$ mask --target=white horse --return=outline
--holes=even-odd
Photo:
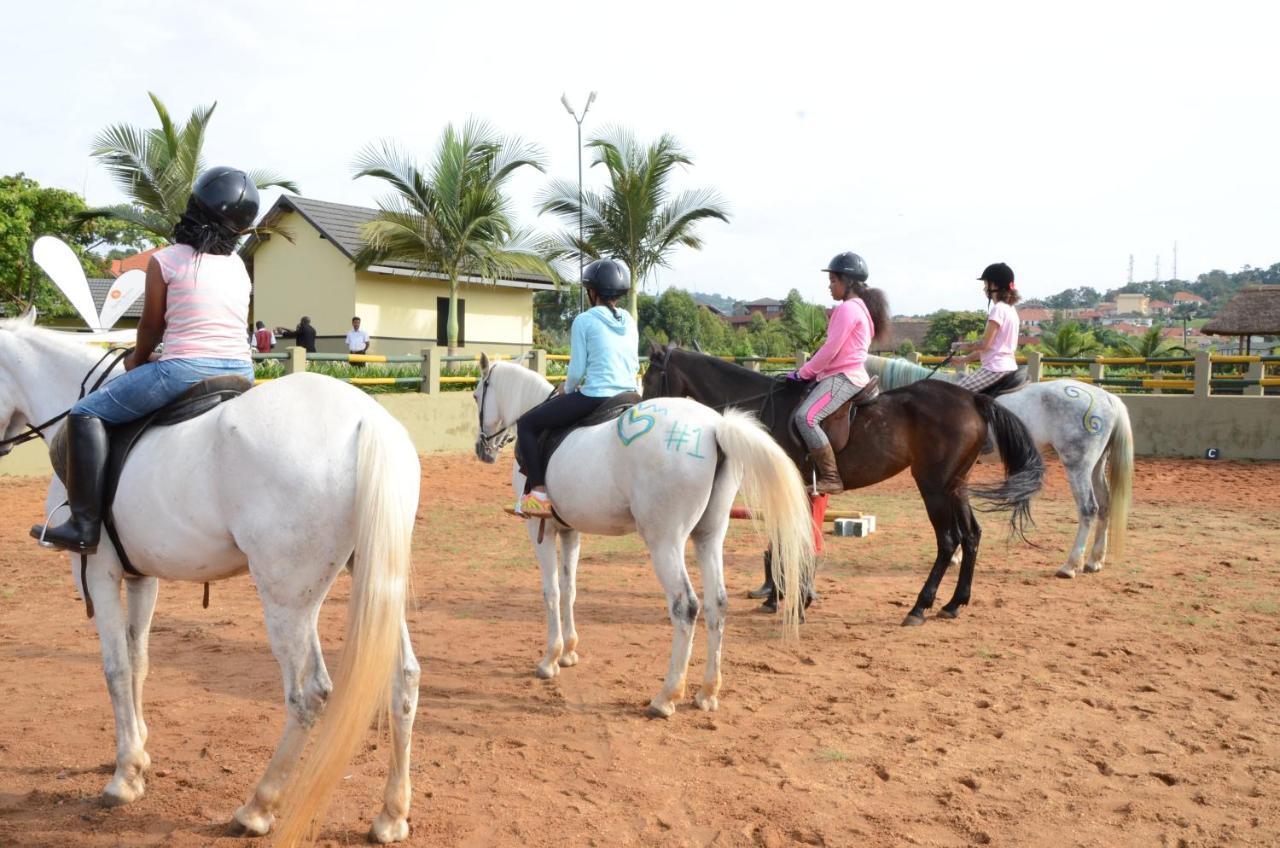
[[[800,583],[814,564],[809,505],[796,467],[749,415],[734,410],[721,415],[689,399],[664,398],[635,405],[615,421],[573,431],[552,456],[546,474],[547,488],[560,519],[540,542],[537,518],[526,522],[540,565],[548,631],[546,651],[536,668],[537,677],[550,678],[578,661],[578,637],[573,616],[580,533],[623,535],[638,531],[649,550],[656,574],[666,594],[674,634],[669,666],[662,688],[649,705],[650,716],[670,717],[683,697],[694,629],[700,606],[685,566],[685,543],[692,535],[701,575],[708,642],[705,675],[694,703],[703,710],[717,710],[721,681],[721,647],[727,604],[723,570],[723,546],[734,498],[740,488],[761,519],[780,562],[786,602],[783,621],[794,631],[800,617]],[[492,464],[519,416],[548,398],[552,385],[537,373],[513,363],[491,363],[482,355],[482,378],[474,392],[481,426],[476,448],[479,458]],[[515,468],[512,479],[513,493],[522,494],[526,477]]]
[[[1106,391],[1075,380],[1064,379],[1029,384],[995,401],[1018,417],[1029,431],[1038,448],[1052,447],[1064,466],[1077,508],[1079,522],[1077,536],[1057,576],[1073,578],[1083,563],[1083,571],[1090,573],[1102,570],[1110,539],[1112,553],[1122,556],[1132,491],[1133,449],[1129,415],[1123,401]],[[955,378],[903,360],[882,358],[869,355],[866,365],[868,372],[879,376],[885,388],[890,389],[931,377],[951,381]],[[1094,540],[1086,560],[1085,551],[1092,531]]]
[[[409,549],[419,490],[419,459],[403,427],[373,400],[357,389],[320,375],[299,374],[265,384],[189,422],[151,430],[139,441],[123,470],[113,508],[119,535],[131,561],[146,577],[127,578],[108,538],[88,560],[85,586],[81,586],[79,556],[71,556],[73,580],[93,600],[118,742],[115,771],[102,796],[107,804],[125,804],[143,796],[149,760],[142,700],[148,665],[148,638],[160,579],[207,582],[250,572],[261,598],[270,646],[282,669],[287,719],[282,740],[250,799],[235,812],[235,823],[250,835],[267,834],[280,808],[279,842],[302,842],[378,710],[389,711],[393,742],[383,808],[373,824],[371,836],[384,843],[408,836],[409,750],[418,693],[419,670],[404,621],[410,569]],[[82,381],[103,352],[36,326],[30,315],[0,322],[0,438],[9,439],[64,412],[77,398]],[[317,630],[319,607],[335,578],[350,561],[353,575],[346,641],[335,685],[326,671]],[[66,490],[55,476],[46,499],[46,514],[64,501]],[[295,768],[318,719],[313,752]],[[279,486],[245,486],[247,480],[279,481]],[[121,580],[127,588],[127,610],[120,599]],[[61,423],[42,429],[51,438]]]

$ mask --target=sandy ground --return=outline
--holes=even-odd
[[[582,662],[548,683],[532,677],[544,636],[538,578],[522,527],[501,513],[510,466],[483,466],[466,456],[425,457],[424,507],[415,544],[417,607],[410,624],[424,671],[415,743],[412,845],[456,845],[1276,845],[1280,835],[1280,465],[1139,461],[1129,553],[1101,572],[1067,581],[1052,576],[1074,531],[1073,507],[1057,462],[1036,508],[1038,548],[1006,544],[1000,518],[987,515],[972,605],[958,620],[908,630],[898,626],[927,572],[933,537],[908,477],[839,498],[836,505],[876,512],[880,531],[868,539],[830,539],[819,588],[823,595],[798,644],[780,643],[774,622],[743,595],[759,581],[759,542],[745,526],[731,532],[727,564],[731,600],[721,710],[705,715],[686,703],[670,721],[647,720],[642,709],[659,686],[671,639],[662,598],[636,538],[585,540],[578,609]],[[167,584],[161,588],[146,701],[153,766],[145,798],[127,808],[105,809],[96,800],[112,771],[114,736],[95,633],[72,589],[66,559],[35,548],[25,530],[39,516],[42,482],[6,479],[0,490],[0,845],[241,845],[225,828],[268,760],[283,722],[278,670],[267,648],[254,588],[244,577],[213,586],[211,608],[201,610],[199,585]],[[373,733],[340,789],[320,836],[324,845],[360,844],[379,803],[388,748]],[[348,582],[342,577],[321,618],[331,668],[339,651]],[[698,635],[690,680],[700,677],[703,637]]]

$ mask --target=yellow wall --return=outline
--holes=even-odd
[[[253,255],[254,274],[253,321],[261,320],[269,327],[295,328],[301,315],[309,315],[318,334],[344,336],[349,329],[355,301],[354,268],[344,254],[297,213],[288,212],[281,217],[278,226],[290,232],[294,239],[292,243],[277,234],[257,247]]]
[[[1145,315],[1148,313],[1148,308],[1149,300],[1147,296],[1139,294],[1118,294],[1116,300],[1116,314],[1118,315],[1135,313]]]
[[[417,277],[360,272],[356,276],[356,313],[362,317],[362,328],[375,337],[370,352],[386,354],[416,352],[421,348],[435,345],[437,326],[436,298],[448,296],[448,284],[443,281]],[[459,298],[465,300],[465,351],[523,352],[531,348],[533,340],[533,291],[480,284],[463,284],[459,290]]]

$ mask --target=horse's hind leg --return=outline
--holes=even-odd
[[[1107,550],[1110,515],[1110,507],[1111,495],[1107,478],[1107,458],[1105,452],[1095,464],[1092,476],[1092,484],[1097,503],[1097,511],[1094,529],[1094,542],[1083,568],[1085,573],[1095,573],[1102,570]]]
[[[935,532],[937,551],[935,562],[914,606],[902,622],[903,626],[918,626],[925,623],[925,611],[933,606],[939,586],[954,553],[962,538],[958,523],[960,519],[959,498],[954,494],[931,492],[925,495],[926,508]]]
[[[132,683],[132,692],[136,721],[143,750],[144,769],[149,766],[151,760],[144,749],[149,735],[143,715],[143,688],[149,669],[149,638],[159,585],[159,579],[152,577],[126,579],[128,628],[126,633],[130,660]]]
[[[646,539],[656,573],[667,597],[669,615],[673,626],[673,642],[668,671],[662,688],[649,704],[648,711],[652,717],[670,717],[675,711],[676,703],[684,698],[687,672],[692,646],[693,629],[700,610],[700,606],[688,577],[684,559],[684,539],[651,543]]]
[[[559,562],[561,631],[563,640],[563,648],[558,662],[561,667],[570,667],[576,665],[579,659],[576,649],[578,637],[574,620],[574,606],[576,599],[576,573],[580,551],[580,533],[571,530],[557,534],[561,540]]]
[[[694,699],[698,707],[706,712],[718,709],[718,694],[722,683],[721,664],[722,642],[728,603],[724,580],[723,547],[729,523],[729,513],[736,490],[736,485],[719,485],[719,480],[701,520],[694,530],[692,536],[701,574],[707,636],[707,659],[703,682]]]
[[[1066,457],[1062,457],[1067,470],[1068,481],[1076,503],[1079,523],[1077,535],[1069,552],[1067,560],[1057,573],[1058,577],[1073,578],[1084,560],[1084,553],[1098,510],[1098,506],[1091,480],[1092,469],[1085,467],[1083,462],[1069,462]]]
[[[407,820],[411,799],[411,784],[409,772],[411,740],[419,693],[420,667],[414,654],[406,624],[402,622],[400,664],[393,679],[391,710],[392,747],[388,779],[384,794],[384,807],[373,823],[370,835],[375,841],[384,844],[403,840],[410,834]]]
[[[287,711],[285,730],[275,752],[251,798],[234,813],[235,823],[247,834],[261,836],[270,830],[285,782],[298,761],[313,725],[320,715],[333,687],[324,663],[316,627],[318,608],[322,595],[310,605],[294,607],[275,602],[261,588],[267,631],[272,650],[282,670]]]
[[[938,613],[938,618],[949,619],[957,618],[960,607],[970,604],[972,582],[981,535],[981,531],[969,503],[961,501],[961,539],[959,551],[962,555],[956,588],[952,598]]]
[[[117,745],[115,771],[103,794],[103,802],[112,806],[129,803],[141,797],[145,790],[144,774],[149,761],[144,749],[145,735],[135,704],[134,677],[130,659],[131,649],[124,608],[120,596],[121,571],[110,555],[99,555],[90,560],[87,570],[88,588],[95,606],[95,621],[102,649],[104,673],[114,713]]]

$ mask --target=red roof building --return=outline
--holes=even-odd
[[[164,247],[158,246],[124,258],[111,261],[109,272],[111,277],[115,278],[130,270],[140,270],[145,272],[148,266],[151,255]]]
[[[1185,291],[1179,291],[1173,295],[1173,304],[1185,303],[1206,304],[1208,300],[1193,293]]]

